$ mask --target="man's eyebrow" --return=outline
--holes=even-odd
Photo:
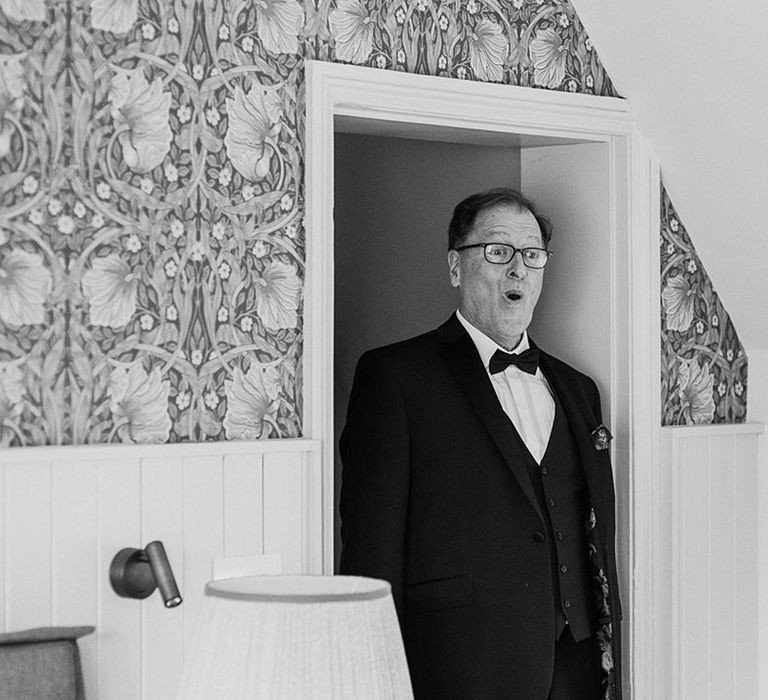
[[[484,238],[495,234],[504,233],[516,233],[512,230],[503,228],[492,228],[482,233]],[[527,234],[524,237],[532,242],[538,243],[538,236],[531,232]],[[509,245],[511,245],[502,241],[483,241],[486,242],[492,242],[503,243]]]

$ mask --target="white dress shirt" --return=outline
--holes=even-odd
[[[471,324],[456,310],[457,317],[469,334],[477,349],[490,380],[503,409],[514,425],[532,456],[538,464],[544,456],[554,422],[555,410],[555,402],[553,393],[540,368],[532,375],[510,364],[503,372],[491,374],[489,368],[490,357],[498,350],[509,352]],[[520,342],[513,350],[519,354],[530,347],[527,332],[523,332]]]

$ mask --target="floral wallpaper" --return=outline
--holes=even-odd
[[[236,439],[298,436],[301,432],[301,319],[304,252],[302,221],[301,67],[297,43],[305,12],[296,2],[214,4],[207,2],[0,0],[0,271],[0,443],[14,445]]]
[[[367,0],[319,0],[308,12],[308,33],[307,54],[310,58],[339,61],[416,73],[602,95],[618,96],[598,57],[593,45],[572,6],[567,0]]]
[[[747,374],[747,357],[729,317],[721,302],[662,183],[661,191],[661,276],[662,424],[666,426],[717,423],[738,423],[746,420]]]
[[[617,95],[569,0],[307,0],[0,0],[0,446],[121,442],[164,442],[291,437],[302,435],[302,318],[305,265],[303,211],[304,58],[341,61],[388,69],[602,95]]]

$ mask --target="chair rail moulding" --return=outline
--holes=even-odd
[[[318,454],[321,445],[320,441],[308,439],[270,439],[268,440],[216,441],[201,443],[140,444],[98,444],[54,446],[34,446],[21,449],[12,448],[4,450],[0,449],[0,464],[16,464],[50,462],[73,464],[81,462],[105,460],[119,460],[193,457],[280,454]]]
[[[324,571],[332,574],[334,534],[333,357],[334,305],[334,119],[347,131],[399,137],[519,146],[566,145],[592,142],[607,144],[610,191],[610,274],[611,378],[611,413],[617,429],[616,451],[620,549],[624,579],[629,589],[624,591],[625,611],[629,611],[632,694],[637,698],[666,696],[654,676],[654,660],[661,657],[655,620],[654,580],[660,574],[653,522],[659,522],[659,505],[653,499],[654,485],[660,478],[660,416],[658,383],[648,379],[659,375],[658,266],[659,168],[647,141],[638,131],[635,117],[625,100],[486,83],[464,81],[318,61],[307,61],[306,176],[307,265],[305,322],[306,436],[322,442]]]

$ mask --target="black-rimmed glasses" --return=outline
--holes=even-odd
[[[467,249],[483,247],[484,251],[484,256],[487,261],[492,264],[507,264],[514,258],[515,254],[519,252],[524,265],[529,268],[540,269],[545,266],[552,252],[546,249],[534,247],[529,247],[518,249],[511,245],[499,243],[479,243],[460,246],[453,249],[459,251]]]

